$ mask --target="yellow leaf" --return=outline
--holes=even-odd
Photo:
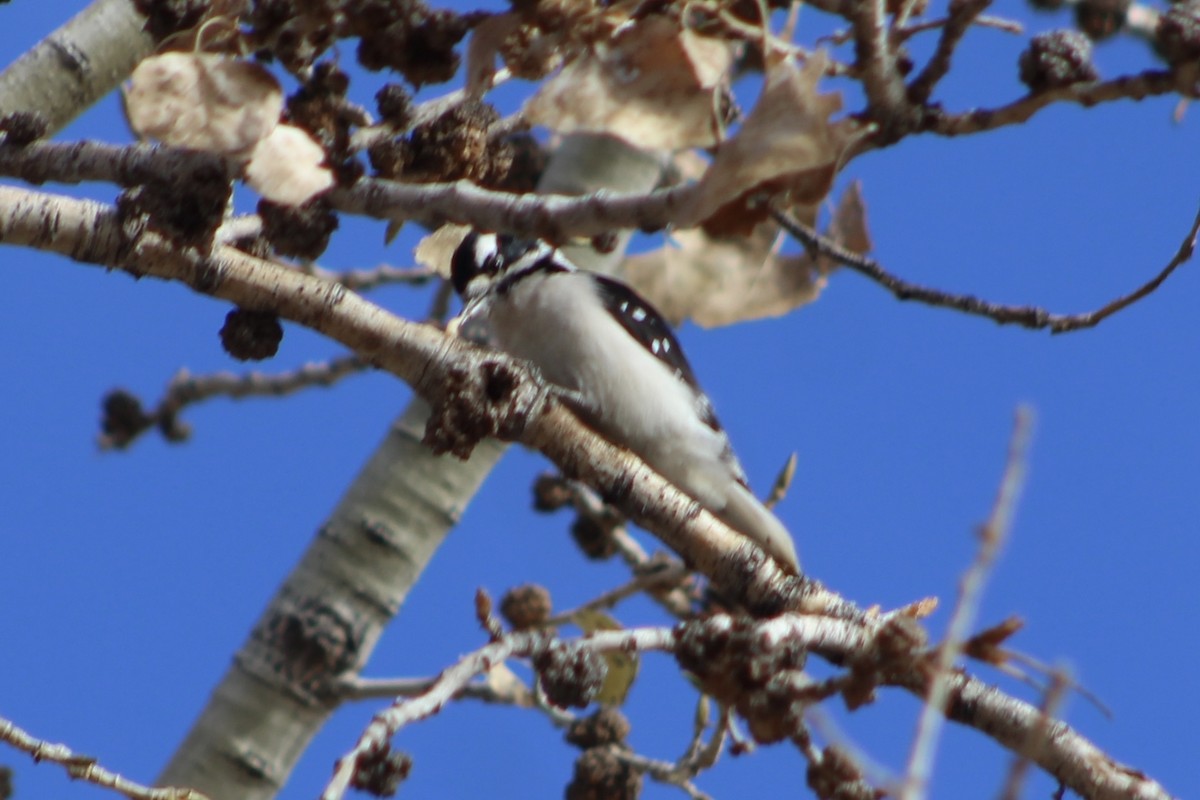
[[[597,696],[597,701],[604,705],[619,706],[623,704],[633,683],[637,676],[640,664],[636,653],[617,651],[603,654],[609,671]],[[573,615],[570,620],[587,633],[599,631],[608,631],[623,630],[623,626],[611,616],[603,612],[594,610],[584,610]]]

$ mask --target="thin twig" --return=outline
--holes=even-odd
[[[928,101],[935,87],[949,71],[953,54],[972,23],[992,1],[990,0],[963,0],[951,4],[949,18],[943,28],[935,51],[919,74],[910,82],[907,92],[908,99],[914,104],[923,105]]]
[[[733,722],[733,710],[724,706],[720,711],[717,724],[707,744],[690,758],[685,759],[683,763],[694,774],[698,774],[702,771],[715,765],[729,737]]]
[[[891,787],[896,785],[897,781],[893,771],[876,760],[850,737],[823,706],[809,706],[805,712],[805,721],[811,727],[830,745],[835,745],[850,755],[873,784],[882,787]]]
[[[486,673],[495,664],[513,657],[530,657],[547,651],[555,642],[554,638],[541,631],[512,633],[475,651],[441,673],[427,691],[415,697],[399,699],[388,708],[376,714],[363,732],[354,748],[339,760],[334,774],[321,796],[323,800],[340,800],[350,786],[362,757],[379,752],[402,727],[435,714],[476,676]],[[638,652],[669,649],[673,646],[675,633],[669,628],[598,632],[574,641],[572,645],[600,654],[613,651]]]
[[[397,267],[385,264],[372,268],[341,271],[330,270],[311,263],[298,267],[303,272],[342,285],[349,289],[362,293],[380,286],[399,283],[415,285],[421,285],[439,276],[437,271],[427,266],[405,267]]]
[[[636,583],[642,575],[658,575],[661,569],[663,575],[675,575],[680,570],[686,571],[682,562],[672,556],[667,556],[665,563],[660,563],[660,556],[650,556],[630,532],[616,510],[604,502],[597,492],[581,482],[564,479],[563,484],[570,493],[571,502],[577,514],[590,518],[596,526],[607,533],[617,552],[634,573]],[[692,599],[683,580],[672,584],[651,580],[643,586],[649,596],[670,614],[678,618],[689,617],[692,612]]]
[[[1062,670],[1050,666],[1024,653],[1018,651],[1008,650],[1006,652],[1010,660],[1020,663],[1045,675],[1049,675],[1052,683]],[[1073,681],[1069,687],[1090,704],[1102,715],[1110,720],[1116,718],[1113,710],[1096,694],[1078,681]],[[1045,685],[1035,683],[1031,683],[1037,690],[1043,692],[1047,690]]]
[[[551,704],[545,693],[542,683],[538,680],[534,685],[533,690],[534,706],[545,715],[558,727],[566,727],[574,723],[577,719],[576,715],[567,710],[558,708]]]
[[[648,570],[635,576],[624,584],[608,591],[574,608],[558,613],[546,620],[545,625],[551,627],[573,623],[576,615],[588,611],[610,609],[629,597],[644,593],[654,594],[659,590],[675,589],[692,574],[680,563],[663,564],[657,569]]]
[[[340,380],[371,367],[368,363],[353,353],[322,362],[308,363],[293,371],[271,374],[255,371],[241,374],[225,371],[206,375],[194,376],[185,369],[178,372],[169,383],[163,397],[155,408],[128,416],[107,416],[104,422],[105,432],[97,439],[100,449],[124,449],[150,428],[157,427],[170,442],[186,441],[191,429],[179,419],[180,412],[187,407],[219,397],[242,399],[250,397],[276,397],[285,396],[307,388],[332,386]]]
[[[894,55],[890,49],[887,26],[885,20],[886,12],[884,0],[857,0],[846,4],[855,42],[855,68],[861,79],[869,104],[869,116],[877,121],[898,118],[906,104],[904,85],[899,76]]]
[[[339,700],[348,702],[418,696],[431,688],[436,680],[436,677],[373,679],[351,676],[342,679],[338,685]],[[524,708],[535,707],[532,691],[522,683],[516,680],[500,687],[493,681],[485,679],[484,681],[473,681],[463,686],[456,695],[454,699],[474,699],[489,703]]]
[[[900,27],[893,30],[892,36],[899,41],[904,41],[920,33],[942,28],[950,21],[951,17],[942,17]],[[1012,34],[1020,34],[1024,32],[1024,26],[1017,21],[989,15],[981,15],[970,22],[972,26],[989,28]],[[851,41],[855,37],[852,29],[838,30],[831,34],[818,37],[817,44],[826,43],[835,46]]]
[[[956,136],[981,133],[1012,125],[1022,124],[1047,107],[1062,102],[1074,103],[1087,108],[1120,99],[1142,100],[1151,97],[1177,93],[1185,97],[1197,97],[1193,66],[1190,80],[1187,67],[1177,70],[1151,69],[1105,81],[1078,84],[1031,93],[1006,105],[994,108],[977,108],[960,113],[945,112],[935,108],[927,108],[923,118],[922,130],[945,136]]]
[[[987,15],[980,15],[969,21],[970,26],[991,29],[1016,35],[1024,34],[1025,29],[1022,23],[1002,17]],[[944,17],[913,24],[898,30],[899,35],[905,39],[923,32],[945,27],[954,17]]]
[[[1200,231],[1200,210],[1174,257],[1155,277],[1130,293],[1115,299],[1093,311],[1074,314],[1057,314],[1035,306],[1010,306],[983,300],[972,295],[953,294],[911,283],[889,273],[875,260],[846,249],[785,213],[777,210],[773,212],[774,219],[810,251],[826,256],[882,285],[901,301],[914,300],[931,306],[949,308],[973,315],[986,317],[1000,324],[1014,324],[1034,330],[1047,329],[1053,334],[1066,333],[1090,328],[1152,293],[1179,267],[1192,257]]]
[[[708,695],[700,694],[697,699],[696,709],[693,714],[693,725],[692,736],[683,756],[679,759],[681,763],[692,761],[696,759],[704,748],[704,735],[711,717],[711,710],[714,702]]]
[[[182,369],[171,381],[160,407],[169,406],[175,411],[194,403],[220,396],[236,399],[267,396],[284,396],[307,388],[331,386],[343,378],[366,369],[370,366],[355,354],[348,354],[322,362],[310,362],[295,370],[271,374],[254,371],[243,374],[224,372],[195,376]]]
[[[899,800],[917,800],[925,796],[940,730],[944,722],[944,711],[950,690],[949,677],[978,611],[985,582],[1010,531],[1012,520],[1024,481],[1033,417],[1031,409],[1020,407],[1017,411],[1003,476],[991,513],[979,532],[979,547],[974,561],[961,580],[958,600],[933,666],[934,678],[919,720],[904,780],[897,796]]]
[[[397,678],[377,679],[365,678],[355,675],[341,677],[337,687],[337,694],[340,700],[348,702],[385,698],[410,697],[418,695],[426,691],[434,684],[435,678]]]
[[[612,752],[621,761],[638,771],[661,783],[677,787],[688,795],[693,800],[711,800],[711,797],[702,791],[692,783],[689,777],[681,771],[678,765],[670,762],[654,759],[626,750],[614,748]]]
[[[918,3],[917,0],[901,0],[898,12],[895,13],[892,23],[892,32],[893,37],[900,31],[907,27],[909,19]]]
[[[0,718],[0,740],[28,754],[37,762],[47,761],[63,766],[71,778],[118,792],[136,800],[209,800],[205,795],[193,789],[170,787],[155,788],[135,783],[101,766],[95,758],[75,753],[64,744],[53,744],[35,738],[7,719]]]

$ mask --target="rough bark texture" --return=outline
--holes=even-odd
[[[97,0],[7,67],[0,75],[0,114],[22,111],[35,111],[44,116],[51,132],[63,128],[81,112],[112,91],[127,77],[137,63],[151,52],[154,44],[150,36],[142,31],[144,20],[135,10],[130,0]]]

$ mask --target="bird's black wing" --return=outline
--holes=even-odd
[[[598,294],[609,313],[649,352],[674,371],[677,376],[695,390],[698,404],[697,411],[707,426],[719,433],[724,433],[711,402],[700,386],[672,328],[661,313],[629,286],[613,278],[596,275]],[[726,454],[739,482],[745,484],[744,472],[730,448]]]
[[[654,307],[627,285],[613,278],[597,275],[596,279],[599,295],[608,312],[649,352],[670,368],[689,385],[700,390],[692,369],[670,325]]]

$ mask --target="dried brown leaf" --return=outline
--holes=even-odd
[[[283,107],[283,94],[278,82],[260,65],[209,54],[172,52],[150,57],[142,61],[134,71],[125,94],[125,108],[131,126],[140,136],[153,138],[177,146],[235,156],[247,154],[276,127]]]
[[[963,651],[966,655],[975,659],[996,665],[1007,663],[1008,656],[1001,648],[1007,641],[1024,627],[1024,621],[1017,617],[1011,617],[998,624],[977,634],[966,641],[963,646]]]
[[[417,264],[434,270],[443,278],[449,278],[451,260],[454,252],[470,230],[470,226],[446,224],[421,239],[414,251],[414,258]]]
[[[766,204],[757,202],[756,194],[787,192],[793,202],[816,204],[828,193],[838,168],[841,155],[858,128],[849,122],[831,123],[831,116],[841,108],[840,94],[818,94],[816,85],[824,73],[826,59],[818,53],[799,68],[789,60],[769,67],[762,92],[738,134],[721,144],[692,201],[682,210],[680,224],[685,227],[702,224],[715,235],[749,232],[769,214]]]
[[[836,262],[824,258],[814,261],[808,254],[782,255],[777,252],[778,226],[770,222],[757,225],[749,236],[714,236],[701,228],[674,233],[674,245],[630,257],[622,265],[622,275],[676,326],[687,318],[704,327],[716,327],[746,320],[780,316],[817,298],[825,286],[827,274],[837,268]],[[856,181],[842,195],[825,235],[857,253],[871,249],[860,185]],[[796,206],[790,212],[810,225],[815,222],[818,206]]]
[[[315,195],[331,187],[334,182],[331,170],[320,165],[325,161],[325,152],[304,130],[290,125],[280,124],[255,148],[245,173],[246,182],[265,198],[274,202],[289,205],[301,205]]]
[[[865,254],[871,250],[873,246],[867,226],[865,201],[862,195],[861,181],[853,181],[842,195],[835,209],[830,223],[826,231],[826,235],[842,246],[855,253]]]
[[[586,52],[545,83],[523,109],[527,120],[560,133],[583,131],[612,134],[644,149],[675,149],[713,146],[721,139],[721,123],[717,112],[717,97],[732,61],[727,43],[680,28],[675,22],[656,15],[622,29],[608,46]]]
[[[715,327],[751,319],[780,316],[815,299],[825,285],[825,276],[806,255],[782,256],[773,251],[778,231],[776,225],[763,223],[748,237],[712,237],[700,230],[679,231],[674,237],[674,245],[630,257],[623,266],[624,277],[653,303],[667,319],[676,325],[689,318],[703,327]]]

